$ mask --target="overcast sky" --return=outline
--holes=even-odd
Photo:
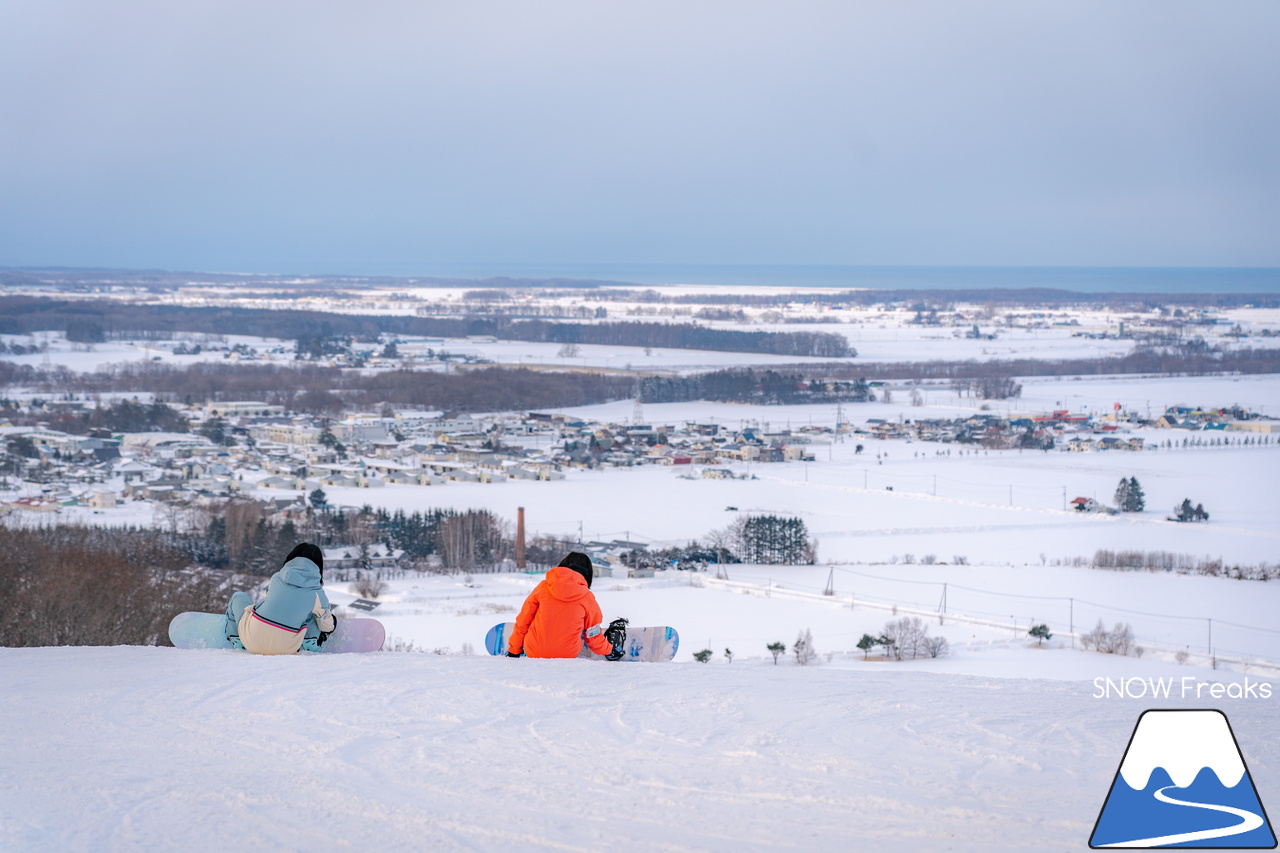
[[[997,265],[1280,266],[1280,3],[1275,0],[1104,0],[747,2],[561,2],[314,2],[80,2],[0,0],[0,265],[125,266],[229,271],[430,273],[454,264],[647,263]]]

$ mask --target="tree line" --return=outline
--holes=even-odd
[[[192,513],[185,519],[179,520],[167,534],[167,542],[197,566],[254,575],[269,575],[279,568],[281,558],[299,541],[309,541],[324,547],[351,547],[359,569],[369,569],[369,548],[384,544],[388,549],[404,551],[404,564],[421,568],[438,565],[444,569],[474,571],[491,570],[514,553],[510,522],[487,510],[428,509],[409,513],[371,508],[329,508],[322,503],[295,519],[279,519],[269,515],[258,501],[232,499]]]
[[[803,373],[784,373],[772,369],[734,368],[684,376],[645,376],[638,383],[642,402],[679,402],[695,400],[710,400],[724,402],[751,402],[765,404],[781,404],[841,401],[864,402],[874,398],[866,378],[816,380]]]
[[[107,405],[79,411],[59,411],[49,412],[20,410],[16,401],[4,398],[0,402],[0,419],[24,426],[45,423],[52,429],[74,435],[90,435],[100,432],[106,434],[124,432],[189,432],[190,422],[171,407],[160,402],[144,403],[129,399],[115,401]],[[40,400],[33,400],[32,405],[38,407]]]
[[[843,358],[857,355],[844,336],[830,333],[741,331],[707,327],[694,324],[627,322],[590,324],[556,323],[529,319],[507,325],[499,336],[528,341],[559,343],[674,348],[829,358]]]
[[[676,324],[629,322],[590,324],[508,319],[500,317],[447,318],[410,316],[341,315],[314,311],[131,304],[105,300],[61,300],[42,297],[0,296],[0,334],[26,335],[45,330],[62,330],[72,342],[97,343],[114,339],[166,340],[178,333],[236,334],[272,338],[319,340],[342,336],[374,342],[384,335],[412,335],[434,337],[492,336],[507,340],[659,347],[805,356],[819,358],[846,357],[856,354],[843,336],[829,333],[794,333],[714,329],[692,323]]]
[[[304,363],[286,365],[215,362],[179,366],[147,362],[131,363],[84,374],[54,369],[45,371],[0,361],[0,388],[10,385],[56,389],[59,394],[152,393],[159,401],[192,404],[221,400],[251,399],[284,406],[287,410],[328,416],[349,409],[391,407],[456,411],[524,410],[585,405],[633,397],[636,381],[626,375],[567,371],[536,371],[525,368],[485,368],[445,374],[431,371],[395,370],[367,374]],[[129,420],[122,417],[104,414],[62,421],[71,426],[96,420]]]
[[[1280,348],[1245,348],[1222,350],[1206,345],[1202,347],[1182,345],[1138,347],[1128,355],[1087,359],[1044,359],[940,360],[894,363],[859,362],[856,366],[830,363],[798,365],[794,368],[811,378],[855,378],[901,381],[969,379],[987,377],[1021,377],[1128,374],[1195,375],[1226,374],[1260,374],[1280,372]]]

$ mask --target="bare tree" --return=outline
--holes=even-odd
[[[882,637],[888,641],[884,643],[895,660],[913,659],[927,653],[925,646],[927,639],[927,627],[919,617],[904,616],[885,624]]]
[[[929,637],[925,639],[924,649],[930,658],[937,658],[949,654],[949,643],[945,637]]]
[[[803,665],[807,665],[815,659],[817,655],[816,649],[814,647],[810,629],[805,628],[798,636],[793,646],[793,650],[798,664]]]
[[[1141,656],[1143,649],[1137,645],[1131,624],[1117,622],[1111,630],[1106,629],[1100,618],[1094,629],[1081,635],[1081,643],[1087,649],[1092,648],[1104,653],[1124,655]]]

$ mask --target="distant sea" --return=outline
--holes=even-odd
[[[823,265],[641,264],[444,264],[416,272],[420,276],[474,279],[500,278],[569,279],[653,285],[704,285],[836,288],[890,290],[1028,289],[1037,288],[1100,293],[1280,293],[1280,268],[998,267],[932,267]],[[401,269],[391,275],[413,275]]]

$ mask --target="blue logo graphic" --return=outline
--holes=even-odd
[[[1218,710],[1148,710],[1140,716],[1089,842],[1090,848],[1188,848],[1273,849],[1278,844],[1226,716]]]

